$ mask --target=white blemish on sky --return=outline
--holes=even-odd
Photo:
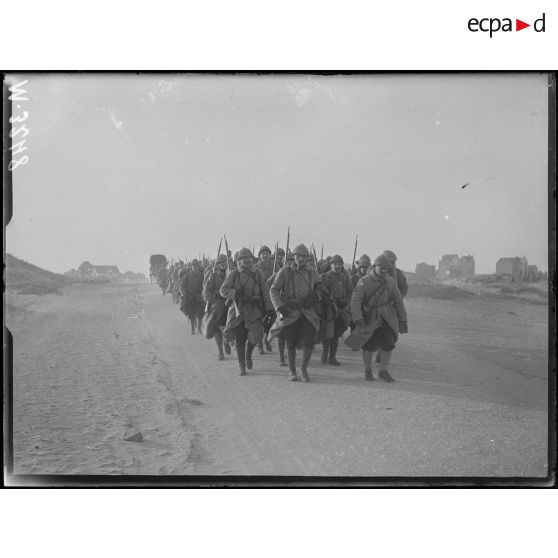
[[[288,85],[288,90],[291,96],[294,100],[298,108],[300,108],[307,104],[311,97],[311,93],[309,89],[301,86],[297,83]]]
[[[123,126],[123,122],[118,120],[114,112],[115,111],[111,111],[109,115],[112,122],[114,126],[119,132],[121,131]]]

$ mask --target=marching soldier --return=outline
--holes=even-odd
[[[168,273],[167,268],[163,267],[161,268],[160,268],[157,274],[157,282],[162,291],[162,292],[163,297],[166,293],[168,286],[169,279],[168,277]]]
[[[364,253],[359,259],[355,268],[356,269],[351,270],[351,278],[353,289],[357,284],[361,278],[366,276],[369,270],[371,263],[370,257]]]
[[[231,349],[228,341],[223,342],[223,329],[226,325],[227,311],[225,300],[220,294],[220,289],[225,279],[227,271],[227,256],[224,254],[220,254],[217,258],[214,271],[210,266],[205,276],[202,294],[203,298],[207,305],[207,313],[205,317],[205,335],[207,339],[215,338],[218,350],[218,359],[221,361],[225,359],[223,347],[227,355],[231,355]]]
[[[351,312],[356,326],[354,331],[345,339],[345,343],[354,350],[362,349],[365,368],[365,379],[369,381],[374,380],[372,369],[373,352],[380,351],[379,378],[387,382],[394,381],[388,370],[389,361],[399,334],[407,333],[407,317],[402,298],[394,278],[388,274],[390,260],[383,254],[376,258],[372,267],[372,272],[360,279],[353,293],[351,300]]]
[[[303,243],[293,249],[294,261],[293,266],[286,266],[279,271],[270,289],[270,296],[277,313],[277,319],[268,336],[273,337],[281,333],[286,341],[290,376],[291,381],[297,381],[296,362],[296,349],[298,345],[303,345],[303,354],[301,370],[302,379],[306,382],[310,381],[307,369],[313,351],[315,339],[319,329],[320,320],[315,307],[320,300],[322,284],[321,278],[316,271],[308,267],[307,263],[310,258],[309,250]]]
[[[353,289],[352,283],[344,268],[344,263],[341,255],[334,255],[331,259],[331,270],[322,274],[323,288],[324,292],[323,303],[324,309],[321,326],[323,335],[321,363],[339,366],[340,362],[336,359],[339,338],[349,326],[351,322],[349,306]]]
[[[174,270],[174,264],[170,264],[167,271],[168,281],[166,291],[166,292],[171,294],[171,298],[172,298],[173,288],[173,281],[172,274]]]
[[[267,283],[268,279],[274,274],[274,263],[271,257],[271,252],[270,248],[264,245],[259,249],[258,256],[259,260],[255,267],[261,270]],[[273,322],[271,320],[271,315],[268,319],[264,320],[264,334],[265,344],[267,352],[272,352],[272,348],[270,342],[265,338]],[[259,354],[264,355],[265,353],[262,340],[258,345]]]
[[[390,265],[388,271],[389,275],[395,279],[400,292],[403,298],[405,297],[408,291],[408,286],[406,278],[403,272],[398,268],[396,266],[397,257],[395,253],[389,250],[386,250],[382,253],[389,259]]]
[[[172,301],[177,304],[180,302],[180,288],[179,273],[183,267],[183,263],[179,260],[178,262],[174,264],[174,268],[171,274],[172,280]]]
[[[320,274],[322,274],[326,273],[330,271],[332,266],[332,256],[328,256],[324,259],[319,261],[318,264],[318,269]]]
[[[204,309],[203,304],[202,292],[204,279],[200,261],[194,258],[191,263],[191,269],[188,273],[184,273],[180,282],[180,291],[182,298],[180,309],[189,319],[191,326],[191,335],[196,334],[196,329],[199,334],[202,334],[201,326]]]
[[[277,335],[278,339],[278,346],[280,366],[283,367],[287,366],[285,359],[285,340],[281,332]],[[270,289],[280,269],[277,270],[267,281],[268,286]],[[293,257],[290,251],[286,258],[285,263],[286,266],[292,266],[293,262]],[[270,315],[270,322],[272,318],[273,320],[271,323],[270,330],[276,318],[276,312],[273,312],[273,315]],[[278,251],[278,257],[281,249],[280,248]],[[269,343],[269,342],[266,336],[266,342]],[[269,329],[268,333],[269,336]]]
[[[402,299],[404,299],[408,291],[408,284],[406,278],[404,274],[400,269],[396,267],[397,256],[394,252],[386,249],[383,253],[388,259],[390,263],[388,270],[388,274],[395,279],[396,283],[401,294]],[[376,356],[375,362],[380,364],[381,360],[381,354],[379,351]]]
[[[271,249],[264,245],[260,249],[258,253],[259,262],[256,265],[262,272],[266,280],[274,273],[273,265],[274,267],[273,261],[271,257]]]
[[[236,269],[238,266],[239,251],[236,251],[234,254],[233,258],[231,258],[229,259],[230,263],[230,269]]]
[[[240,373],[241,377],[246,375],[246,369],[251,370],[253,366],[252,355],[254,347],[263,339],[263,326],[262,321],[265,314],[273,309],[264,277],[261,271],[253,265],[253,254],[248,248],[242,248],[238,254],[238,268],[230,272],[226,277],[220,289],[221,296],[227,299],[229,306],[225,335],[232,337],[236,340],[236,347]]]
[[[277,248],[276,253],[276,259],[274,260],[275,264],[274,273],[276,273],[278,269],[282,268],[284,266],[285,256],[285,251],[281,248]]]

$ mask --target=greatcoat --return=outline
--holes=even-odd
[[[270,260],[267,264],[260,260],[256,265],[257,268],[261,270],[266,280],[266,281],[273,275],[274,271],[274,264],[273,260]]]
[[[350,303],[353,287],[351,280],[347,273],[342,270],[336,274],[332,270],[322,274],[323,288],[325,295],[320,337],[327,340],[335,338],[335,324],[338,319],[342,321],[344,328],[348,328],[351,322]]]
[[[404,299],[408,291],[408,285],[406,277],[402,271],[398,268],[393,268],[395,269],[389,271],[389,275],[395,278],[399,291]]]
[[[211,269],[205,275],[202,293],[202,296],[207,305],[207,312],[204,317],[204,323],[205,337],[210,340],[218,331],[221,324],[227,311],[225,304],[225,298],[220,295],[220,289],[226,277],[226,271],[222,271],[217,266],[214,273]]]
[[[276,320],[268,335],[268,339],[278,336],[282,329],[294,323],[303,315],[313,326],[317,334],[319,330],[320,318],[318,311],[319,304],[306,305],[305,301],[312,293],[320,297],[322,290],[322,280],[317,271],[309,267],[302,269],[289,266],[285,266],[278,271],[270,289],[271,300],[276,311],[286,305],[288,309],[288,315],[283,318],[278,311]]]
[[[262,320],[265,313],[273,309],[264,275],[258,268],[253,265],[246,269],[240,266],[228,273],[220,289],[220,295],[227,299],[229,306],[227,322],[224,332],[230,338],[234,328],[243,323],[248,332],[248,341],[255,345],[263,340],[263,329]]]
[[[179,285],[180,294],[182,295],[182,300],[180,308],[190,319],[203,316],[203,302],[202,298],[203,278],[203,272],[199,269],[192,269],[183,275]]]
[[[408,322],[402,298],[394,278],[388,275],[383,278],[372,272],[359,280],[351,297],[351,314],[355,323],[359,320],[363,320],[345,340],[345,344],[355,350],[360,349],[384,322],[394,331],[396,339],[399,331],[399,322]]]

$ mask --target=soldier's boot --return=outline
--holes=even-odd
[[[263,342],[261,340],[258,344],[258,351],[259,355],[265,355],[265,351],[263,346]]]
[[[374,377],[372,371],[372,362],[373,352],[371,351],[363,350],[363,358],[365,369],[365,380],[369,381],[373,381]]]
[[[196,323],[195,319],[190,319],[191,329],[191,335],[195,335],[196,333]]]
[[[325,340],[322,344],[322,348],[321,363],[322,365],[326,365],[327,363],[329,350],[330,346],[330,342],[329,340]]]
[[[280,366],[283,367],[287,366],[287,364],[285,361],[285,340],[280,337],[279,336],[278,342],[278,346],[280,362]]]
[[[218,360],[221,361],[225,360],[224,354],[223,351],[223,335],[220,333],[215,333],[215,338],[218,350]]]
[[[296,369],[296,349],[294,349],[288,348],[287,352],[289,369],[290,375],[290,380],[293,381],[298,381],[298,379]]]
[[[341,364],[336,358],[338,347],[339,338],[335,338],[331,340],[330,345],[330,352],[329,359],[328,361],[330,365],[338,366]]]
[[[271,353],[273,350],[270,342],[266,339],[265,342],[265,348],[268,353]]]
[[[203,318],[202,317],[198,317],[197,322],[197,330],[199,334],[203,334],[202,329],[202,322]]]
[[[393,382],[394,378],[390,374],[388,370],[389,363],[391,356],[391,351],[387,351],[379,350],[380,364],[380,369],[378,375],[379,378],[389,383]]]
[[[246,367],[248,370],[252,370],[253,366],[252,355],[255,345],[249,342],[247,342],[246,347]]]
[[[246,353],[245,355],[246,348],[245,344],[241,344],[237,343],[236,345],[236,349],[239,366],[239,376],[246,376]]]
[[[226,338],[224,341],[224,351],[226,355],[230,355],[231,353],[231,347],[229,343],[229,342],[226,341]]]
[[[307,370],[308,365],[313,351],[313,347],[305,346],[303,349],[303,356],[301,368],[301,374],[303,382],[309,382],[310,380]]]

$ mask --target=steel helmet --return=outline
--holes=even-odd
[[[226,255],[221,253],[222,254],[219,254],[216,261],[217,261],[217,263],[223,262],[227,262],[227,257]]]
[[[371,260],[369,256],[365,254],[364,254],[359,258],[358,262],[358,266],[361,267],[369,267],[371,264]]]
[[[240,259],[244,257],[253,258],[253,255],[250,249],[246,248],[242,248],[238,253],[238,258],[236,259]]]
[[[262,255],[261,254],[261,253],[266,251],[270,254],[271,254],[271,250],[268,246],[264,245],[259,249],[258,256]]]
[[[307,247],[303,244],[298,244],[293,250],[293,255],[303,256],[308,257],[310,256],[310,253]]]
[[[277,255],[281,255],[283,256],[285,255],[285,251],[281,248],[277,248]]]
[[[332,263],[332,264],[336,262],[343,264],[344,264],[343,258],[339,255],[337,254],[332,257],[331,258],[330,263]]]
[[[384,254],[380,254],[382,255],[377,256],[374,261],[374,266],[379,266],[381,265],[388,266],[390,265],[390,261],[388,257]]]
[[[386,249],[383,253],[387,258],[393,261],[395,261],[397,260],[397,256],[396,255],[393,251],[387,250]]]
[[[191,263],[192,266],[200,266],[201,264],[201,262],[197,259],[193,259]]]

